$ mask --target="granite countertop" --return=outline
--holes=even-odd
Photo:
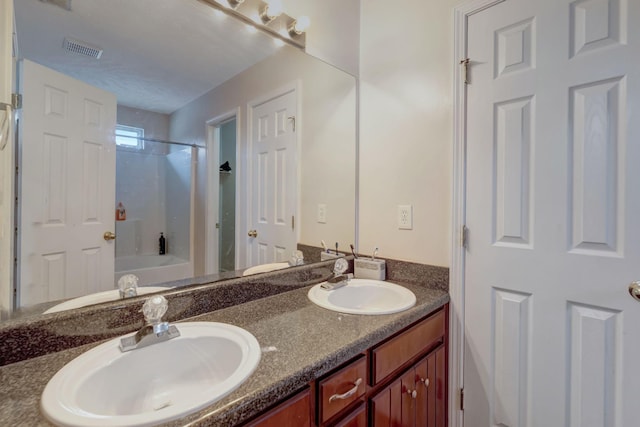
[[[407,283],[406,287],[415,293],[418,301],[413,308],[397,314],[373,316],[343,314],[323,309],[310,302],[307,297],[308,287],[291,291],[219,310],[185,320],[188,321],[211,321],[229,323],[246,329],[256,337],[263,351],[258,368],[239,388],[221,400],[194,414],[166,424],[164,426],[231,426],[249,419],[306,386],[308,382],[321,376],[375,344],[440,307],[449,301],[448,291]],[[40,396],[50,378],[65,364],[99,343],[94,343],[0,367],[0,425],[50,426],[39,410]]]

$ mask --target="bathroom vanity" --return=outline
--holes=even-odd
[[[447,394],[447,340],[448,298],[446,269],[438,270],[430,277],[422,271],[403,282],[399,276],[387,278],[404,286],[416,295],[416,305],[399,313],[375,316],[343,314],[316,306],[307,297],[310,285],[215,310],[181,320],[223,322],[244,328],[257,338],[262,351],[261,360],[255,372],[237,389],[222,399],[199,411],[165,424],[171,427],[190,425],[199,426],[268,425],[362,425],[368,418],[373,425],[389,425],[389,420],[409,426],[444,426],[446,422]],[[32,358],[0,367],[0,425],[50,425],[40,412],[40,397],[46,384],[59,369],[74,358],[99,344],[93,343]],[[274,272],[254,277],[256,285],[267,278],[290,274]]]
[[[300,426],[385,426],[394,425],[422,427],[445,427],[447,423],[447,332],[448,304],[391,337],[373,346],[355,358],[316,380],[312,381],[309,387],[283,402],[247,425],[260,427],[293,425]]]

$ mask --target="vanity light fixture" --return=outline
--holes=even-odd
[[[297,19],[288,15],[283,12],[282,0],[199,0],[209,5],[217,10],[234,17],[253,28],[267,33],[279,40],[303,50],[305,50],[306,42],[306,35],[305,31],[309,24],[309,18],[304,16]]]
[[[265,25],[270,23],[283,13],[283,9],[281,0],[269,0],[264,3],[261,8],[260,13],[260,17],[262,21]]]
[[[235,10],[236,8],[244,2],[244,0],[227,0],[227,2],[230,8]]]
[[[310,21],[309,17],[305,16],[301,16],[290,24],[288,28],[288,32],[292,37],[303,34],[310,25]]]

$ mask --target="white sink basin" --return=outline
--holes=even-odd
[[[411,291],[399,285],[389,282],[365,279],[352,279],[346,286],[333,290],[324,290],[319,283],[308,291],[308,298],[314,303],[321,307],[342,313],[372,315],[388,314],[403,311],[415,305],[416,297]]]
[[[274,271],[289,267],[289,262],[282,262],[280,263],[273,263],[263,264],[255,266],[248,268],[244,271],[242,275],[245,276],[254,274]]]
[[[100,303],[114,301],[120,299],[120,294],[118,289],[95,293],[72,299],[56,305],[43,312],[43,314],[53,313]],[[172,288],[171,287],[157,286],[149,286],[145,287],[137,287],[137,295],[143,295],[167,290]]]
[[[63,426],[145,426],[170,421],[196,411],[220,399],[241,385],[253,372],[259,363],[261,352],[258,342],[252,334],[236,326],[211,322],[175,323],[182,336],[166,341],[123,353],[119,349],[120,338],[101,344],[78,357],[65,366],[49,381],[42,395],[41,406],[44,415],[55,424]]]

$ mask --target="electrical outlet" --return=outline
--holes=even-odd
[[[317,215],[317,222],[320,223],[326,223],[326,217],[327,209],[326,204],[318,204]]]
[[[406,230],[412,230],[412,205],[398,205],[398,228]]]

